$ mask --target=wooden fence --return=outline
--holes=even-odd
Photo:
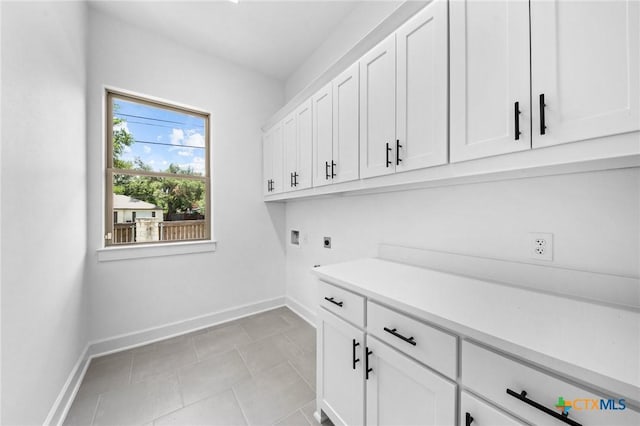
[[[160,241],[176,241],[185,240],[204,239],[206,235],[205,230],[205,220],[186,220],[184,221],[168,221],[159,223],[159,227]]]
[[[186,220],[184,221],[167,221],[158,223],[158,237],[159,241],[176,241],[202,239],[206,238],[205,220]],[[121,223],[114,225],[111,244],[123,244],[136,242],[136,223]]]

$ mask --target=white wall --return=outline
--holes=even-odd
[[[90,40],[88,93],[89,153],[88,281],[91,287],[91,340],[107,338],[227,309],[241,305],[282,296],[285,290],[284,275],[284,245],[279,239],[283,236],[284,206],[268,206],[263,203],[261,179],[262,158],[260,125],[283,104],[283,84],[212,57],[89,10]],[[135,260],[97,262],[96,251],[103,243],[103,85],[124,89],[196,107],[212,113],[212,145],[213,229],[219,246],[217,252]]]
[[[287,234],[291,228],[299,230],[304,241],[300,247],[287,246],[287,295],[315,312],[317,281],[309,272],[314,264],[326,264],[375,255],[380,242],[502,259],[537,263],[528,258],[527,233],[532,232],[553,232],[554,256],[553,265],[589,271],[626,275],[640,277],[640,168],[628,169],[462,185],[384,194],[356,196],[336,196],[328,198],[288,203],[286,211]],[[332,236],[332,249],[322,248],[322,236]]]
[[[399,6],[404,2],[400,0],[386,1],[366,1],[358,5],[341,21],[331,34],[314,52],[285,82],[285,97],[287,102],[310,82],[316,78],[346,53],[358,42]]]
[[[2,223],[2,418],[0,423],[7,425],[42,424],[85,346],[87,335],[86,307],[83,275],[86,249],[86,106],[85,101],[86,65],[86,4],[79,2],[57,3],[23,3],[3,2],[1,26],[2,78]]]

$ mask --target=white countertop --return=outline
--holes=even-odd
[[[462,335],[524,358],[534,363],[597,388],[614,392],[637,403],[640,399],[640,313],[563,296],[558,296],[374,258],[370,258],[314,268],[314,272],[323,280],[356,292]]]

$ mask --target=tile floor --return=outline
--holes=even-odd
[[[181,336],[92,360],[64,424],[81,426],[122,425],[164,426],[173,425],[294,425],[299,426],[318,425],[312,415],[315,408],[315,329],[286,307],[283,307]]]

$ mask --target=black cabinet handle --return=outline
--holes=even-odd
[[[291,171],[290,176],[290,187],[293,187],[294,186],[293,181],[293,174]]]
[[[271,190],[271,181],[269,180],[267,180],[267,191],[270,192]]]
[[[324,299],[340,307],[344,306],[342,301],[339,302],[335,301],[334,297],[329,297],[331,298],[325,297],[324,298]]]
[[[469,412],[466,412],[465,415],[465,426],[471,426],[471,425],[474,420],[474,419]]]
[[[369,378],[369,373],[373,371],[373,369],[371,368],[369,368],[369,355],[373,354],[373,353],[367,346],[366,350],[365,365],[365,370],[366,380],[370,379]]]
[[[519,102],[515,102],[514,107],[514,114],[515,136],[515,140],[519,140],[521,132],[520,133],[519,117],[520,113],[521,113],[519,109]]]
[[[399,165],[402,160],[400,157],[399,150],[403,147],[400,143],[398,138],[396,141],[396,165]]]
[[[357,340],[353,338],[352,343],[352,362],[353,370],[357,369],[356,368],[356,363],[360,361],[360,359],[357,359],[356,356],[356,347],[360,345],[360,343],[355,341]]]
[[[540,133],[541,135],[545,135],[546,131],[545,116],[545,98],[544,94],[540,94],[539,97],[540,119]]]
[[[392,163],[389,159],[389,153],[391,150],[391,146],[390,148],[389,143],[386,143],[386,167],[388,168]]]
[[[386,327],[384,327],[384,331],[385,331],[414,346],[416,346],[416,343],[414,337],[410,337],[408,338],[402,335],[395,330],[397,330],[396,328],[390,329]]]
[[[325,163],[325,179],[328,180],[330,176],[329,175],[328,168],[329,170],[329,164],[326,160]]]
[[[294,177],[293,175],[294,181],[294,187],[297,187],[298,185],[298,180],[299,174],[298,176],[297,172],[294,172]]]
[[[334,172],[334,168],[336,167],[336,163],[332,161],[331,164],[331,177],[332,179],[336,177],[336,174]]]
[[[526,397],[527,392],[523,390],[520,394],[508,388],[506,390],[507,394],[514,397],[535,408],[553,417],[570,425],[575,426],[582,426],[581,424],[573,420],[568,418],[569,414],[568,412],[561,414],[540,404],[537,402]]]

